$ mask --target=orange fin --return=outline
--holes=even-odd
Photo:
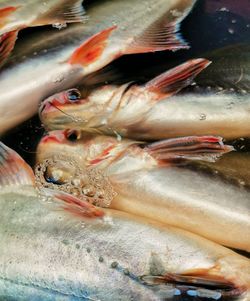
[[[63,0],[65,1],[60,1],[58,5],[50,10],[49,12],[39,16],[32,24],[35,25],[58,24],[60,27],[60,24],[79,22],[83,22],[88,20],[88,18],[85,14],[85,11],[82,5],[82,0]]]
[[[172,69],[165,72],[147,83],[144,88],[147,90],[156,94],[156,100],[160,100],[162,99],[177,93],[178,91],[191,84],[196,76],[212,62],[205,59],[199,58],[201,59],[193,59],[186,62]]]
[[[0,141],[0,189],[7,186],[31,185],[33,186],[35,182],[34,174],[31,168],[16,152],[5,145]]]
[[[113,31],[117,28],[116,26],[112,26],[112,27],[106,29],[98,33],[91,37],[76,49],[68,61],[68,63],[73,64],[80,64],[84,66],[86,66],[96,61],[100,57],[104,50],[107,44],[109,36],[110,36]]]
[[[161,163],[168,162],[172,160],[184,159],[197,160],[201,160],[210,162],[214,162],[221,156],[226,153],[233,151],[234,149],[232,146],[226,145],[222,142],[222,138],[213,136],[188,136],[190,137],[185,137],[169,139],[164,140],[145,145],[144,148],[148,153]]]
[[[0,28],[6,24],[7,23],[7,19],[9,15],[10,15],[20,7],[21,6],[10,6],[6,7],[0,8]]]
[[[193,6],[191,4],[187,10],[187,1],[183,1],[183,5],[177,9],[168,9],[166,13],[160,18],[150,26],[140,35],[134,38],[132,43],[128,46],[124,52],[124,54],[128,54],[143,53],[159,51],[168,50],[174,50],[185,49],[189,48],[188,44],[184,40],[179,33],[180,22],[181,22]]]
[[[13,49],[17,38],[18,32],[19,31],[12,31],[2,34],[0,37],[0,67],[4,64],[9,55]]]
[[[74,196],[64,192],[60,191],[53,190],[45,188],[41,188],[40,190],[43,196],[46,196],[50,198],[53,198],[52,207],[55,209],[60,210],[60,209],[81,218],[95,219],[102,218],[105,214],[103,210],[91,204],[87,200],[81,200]]]

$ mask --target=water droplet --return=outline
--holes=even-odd
[[[225,7],[222,7],[218,10],[221,11],[229,12],[229,9]]]
[[[52,23],[52,27],[56,28],[60,30],[68,26],[67,25],[66,23],[54,23],[53,25]]]
[[[230,34],[234,34],[235,33],[234,29],[230,28],[229,27],[228,31]]]
[[[200,113],[200,120],[206,120],[206,116],[203,112],[201,115]]]
[[[92,249],[88,248],[86,249],[87,253],[90,253],[92,251],[90,250]]]
[[[230,21],[234,24],[238,21],[236,19],[232,19],[232,21]]]
[[[52,81],[55,83],[57,83],[63,81],[64,78],[63,75],[58,75],[54,78],[53,79]]]

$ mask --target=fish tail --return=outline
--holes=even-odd
[[[82,0],[66,0],[62,1],[59,1],[59,5],[56,6],[44,14],[40,15],[32,24],[34,26],[44,25],[48,24],[52,24],[59,25],[67,23],[84,22],[88,20],[88,18],[85,14],[85,11],[82,5]]]

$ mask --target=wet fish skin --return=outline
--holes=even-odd
[[[160,147],[155,154],[144,148],[134,141],[125,139],[118,141],[115,137],[75,134],[71,137],[71,131],[54,131],[42,139],[38,147],[37,161],[41,163],[46,159],[62,155],[66,156],[63,160],[70,158],[76,160],[78,168],[83,168],[83,173],[86,168],[95,168],[107,176],[114,190],[117,194],[110,203],[111,208],[143,216],[176,226],[198,234],[223,245],[250,251],[249,239],[250,227],[249,218],[250,214],[249,191],[242,185],[235,185],[220,178],[203,172],[198,169],[191,169],[187,166],[179,165],[179,159],[185,156],[185,145],[180,145],[171,151]],[[191,149],[186,158],[195,159],[195,154],[199,160],[207,159],[194,149]],[[50,166],[52,176],[61,169],[57,163]],[[58,180],[59,184],[65,178],[63,169]],[[209,149],[207,153],[208,159],[211,155]],[[72,175],[74,177],[73,171],[69,171]],[[157,142],[164,144],[169,142]]]
[[[121,85],[106,85],[96,89],[85,95],[84,90],[78,92],[85,96],[72,101],[68,98],[71,90],[62,92],[54,95],[42,102],[40,109],[40,118],[48,130],[76,128],[89,132],[96,132],[108,135],[113,135],[117,133],[123,137],[140,140],[155,140],[193,135],[218,135],[228,139],[232,139],[250,136],[250,101],[249,94],[244,90],[240,93],[234,90],[225,90],[221,87],[214,87],[203,85],[189,87],[178,93],[179,89],[190,83],[190,78],[186,78],[186,84],[181,86],[176,75],[176,83],[167,80],[159,85],[158,91],[150,91],[147,86],[150,82],[140,86],[129,83]],[[181,65],[169,71],[178,69]],[[196,60],[189,60],[187,64]],[[203,72],[197,77],[201,78]]]
[[[0,135],[21,122],[27,119],[36,113],[40,101],[57,92],[77,85],[84,76],[101,68],[122,54],[169,49],[175,49],[187,46],[179,37],[173,38],[174,33],[178,30],[178,23],[189,13],[196,0],[186,0],[158,1],[157,6],[153,0],[145,2],[138,1],[134,2],[119,0],[101,2],[97,3],[88,9],[89,20],[87,24],[76,24],[62,31],[44,37],[44,33],[34,37],[29,37],[29,41],[22,42],[16,49],[10,59],[10,64],[6,66],[0,74]],[[109,38],[105,41],[106,45],[102,54],[94,62],[83,65],[60,64],[69,59],[77,48],[95,34],[100,33],[106,28],[110,28],[114,23],[117,27]],[[170,37],[164,35],[169,33],[169,27],[165,30],[161,29],[164,39],[159,41],[155,48],[151,45],[143,44],[146,48],[139,48],[140,36],[151,26],[155,25],[161,17],[165,20],[161,25],[172,24]],[[13,116],[18,116],[18,118],[11,121]],[[150,5],[152,9],[146,10]],[[63,65],[66,69],[62,70]]]
[[[20,29],[31,26],[36,26],[50,24],[57,24],[71,22],[80,22],[86,20],[84,16],[84,11],[82,5],[83,0],[73,0],[75,1],[61,0],[43,1],[43,2],[35,0],[25,0],[27,1],[19,0],[8,1],[2,0],[4,1],[0,1],[0,16],[1,12],[5,12],[5,18],[1,17],[0,28],[0,35],[4,34],[4,33]],[[6,10],[8,13],[7,15]]]
[[[2,243],[0,247],[0,286],[3,290],[4,296],[20,299],[20,295],[27,298],[32,294],[39,300],[45,297],[49,300],[60,296],[64,300],[122,300],[127,300],[132,298],[138,300],[164,300],[176,293],[180,294],[183,284],[168,283],[167,277],[180,279],[184,277],[186,288],[188,279],[194,293],[206,293],[219,298],[229,287],[243,301],[248,301],[250,284],[249,273],[250,264],[249,260],[223,247],[188,232],[152,221],[110,209],[103,210],[107,219],[94,221],[74,217],[63,210],[53,210],[55,198],[43,198],[34,187],[30,169],[19,156],[1,144],[0,159],[0,181],[1,185],[0,200],[1,215],[0,224],[0,235]],[[203,285],[218,285],[218,289],[204,291]],[[200,287],[194,284],[195,279],[200,283]],[[164,274],[167,278],[164,286]],[[20,161],[23,165],[20,169]],[[22,177],[26,171],[26,177]],[[24,181],[21,185],[20,179]]]

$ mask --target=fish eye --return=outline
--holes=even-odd
[[[77,141],[80,137],[80,132],[75,130],[71,131],[66,132],[66,136],[67,140],[72,141],[70,142],[74,142]]]
[[[68,90],[67,93],[68,100],[71,102],[77,102],[80,98],[81,100],[81,94],[79,90],[75,89],[70,89],[72,90]]]

